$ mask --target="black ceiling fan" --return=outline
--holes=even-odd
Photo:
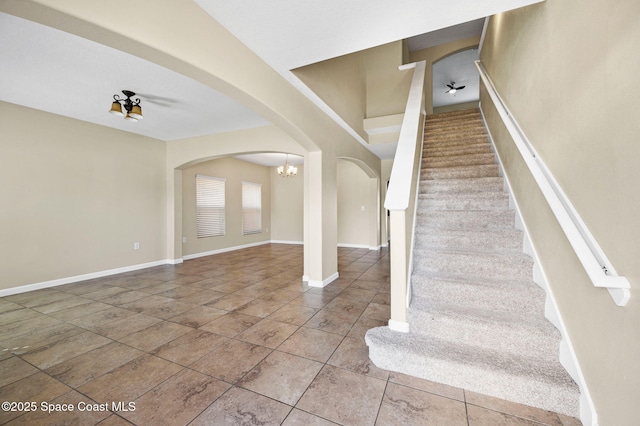
[[[451,84],[448,84],[445,86],[449,87],[449,91],[448,89],[445,93],[449,93],[453,94],[454,93],[458,90],[461,90],[465,88],[467,86],[463,85],[458,87],[455,86],[455,82],[451,82]]]

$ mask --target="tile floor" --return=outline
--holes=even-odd
[[[384,325],[389,318],[389,252],[339,248],[339,279],[323,289],[309,288],[301,282],[303,257],[301,246],[267,245],[187,261],[180,265],[159,267],[0,298],[0,401],[36,402],[35,412],[1,411],[0,424],[201,425],[333,425],[578,425],[578,420],[380,369],[370,363],[363,338],[368,328]],[[46,412],[42,408],[61,409],[71,407],[75,410]]]

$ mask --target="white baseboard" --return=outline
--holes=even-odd
[[[368,249],[371,247],[367,244],[357,244],[343,243],[339,243],[338,242],[337,247],[346,248],[363,248]]]
[[[298,245],[302,245],[305,243],[302,241],[297,241],[279,240],[271,240],[270,243],[277,244],[285,244]]]
[[[218,254],[237,250],[241,250],[241,249],[254,247],[271,243],[273,241],[267,240],[264,241],[242,245],[223,248],[209,251],[192,254],[183,256],[183,260],[188,260]]]
[[[3,297],[26,292],[83,281],[98,278],[124,273],[172,263],[173,260],[166,259],[168,260],[163,260],[134,265],[107,270],[68,277],[37,283],[4,289],[0,289],[0,297]]]
[[[388,326],[391,330],[399,332],[407,333],[410,331],[409,324],[406,322],[397,321],[393,320],[389,320],[388,322]]]
[[[326,286],[335,280],[339,277],[339,273],[335,271],[335,273],[331,275],[327,278],[323,280],[307,280],[308,286],[311,287],[322,288]]]

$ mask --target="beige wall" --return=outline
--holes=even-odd
[[[465,110],[467,109],[478,108],[479,102],[477,101],[471,101],[473,102],[468,102],[449,105],[438,107],[433,108],[433,112],[434,114],[454,111]]]
[[[2,276],[0,288],[9,288],[157,261],[165,260],[163,225],[166,217],[164,191],[165,142],[10,104],[0,102],[0,127],[2,131],[0,142],[0,198],[3,206],[0,210],[0,253]],[[133,250],[134,241],[140,243],[140,250]]]
[[[271,169],[270,175],[271,177],[271,239],[275,241],[286,242],[295,242],[302,243],[304,239],[304,166],[298,165],[298,172],[296,177],[284,178],[277,175],[275,168]]]
[[[239,160],[230,157],[203,162],[183,170],[182,177],[182,205],[183,237],[187,237],[187,242],[183,244],[183,255],[187,256],[196,254],[264,242],[270,240],[271,216],[271,168]],[[224,236],[197,238],[196,233],[196,195],[195,176],[198,174],[226,179],[225,186],[225,225],[226,231]],[[262,232],[257,234],[242,235],[242,181],[262,184]]]
[[[305,201],[305,210],[310,211],[312,205],[322,210],[309,214],[305,236],[305,272],[315,283],[331,279],[337,273],[335,160],[339,155],[358,159],[379,174],[380,160],[359,143],[353,136],[323,112],[292,85],[233,36],[194,2],[179,0],[163,0],[161,8],[152,0],[139,0],[127,5],[126,14],[108,4],[71,0],[61,2],[54,0],[24,0],[19,2],[0,2],[0,10],[56,28],[123,51],[153,62],[198,81],[232,98],[261,115],[285,132],[308,152],[305,168],[305,184],[314,188]],[[179,189],[179,173],[173,176],[171,167],[166,174],[166,198],[168,205],[166,220],[166,256],[176,261],[181,259],[180,235],[174,231],[178,226],[179,214],[174,208],[181,196]],[[181,30],[167,31],[168,26]]]
[[[366,113],[366,99],[365,70],[363,64],[362,53],[358,52],[299,68],[292,72],[301,80],[332,109],[353,129],[365,140],[367,136],[363,128],[363,119]]]
[[[337,169],[338,189],[338,198],[337,202],[338,214],[338,244],[340,245],[369,247],[369,238],[370,216],[371,209],[376,209],[377,205],[372,205],[370,194],[368,188],[370,179],[362,169],[357,165],[349,161],[339,160]]]
[[[402,41],[398,41],[367,50],[363,52],[366,71],[366,92],[367,96],[366,109],[366,118],[370,118],[403,113],[405,111],[412,75],[412,70],[399,71],[397,67],[403,64],[404,45]]]
[[[486,94],[482,93],[482,106],[500,150],[506,161],[507,174],[514,187],[526,223],[566,325],[602,425],[633,425],[640,416],[640,327],[640,264],[637,257],[640,252],[640,200],[637,187],[640,178],[638,133],[640,88],[631,78],[640,73],[640,57],[636,54],[640,41],[640,2],[587,0],[582,2],[552,1],[492,17],[480,58],[498,90],[528,138],[552,172],[619,273],[627,277],[631,284],[631,299],[625,307],[616,306],[605,289],[594,288],[581,267],[518,155],[509,145],[509,138],[500,124]]]
[[[422,60],[426,60],[425,85],[425,107],[428,115],[433,113],[433,86],[432,82],[433,74],[433,64],[438,61],[450,55],[469,48],[477,47],[480,41],[480,37],[472,37],[413,52],[409,53],[411,62],[417,62]]]

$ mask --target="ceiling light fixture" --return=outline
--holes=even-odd
[[[296,176],[297,172],[297,167],[295,167],[291,165],[289,165],[288,160],[288,155],[287,153],[285,165],[284,166],[280,166],[277,168],[277,172],[280,177],[291,177]]]
[[[448,89],[445,93],[448,93],[452,95],[456,93],[459,90],[461,90],[465,88],[466,86],[463,85],[458,87],[455,86],[455,82],[451,82],[451,84],[448,84],[445,86],[449,87],[449,91]]]
[[[139,97],[134,100],[130,99],[136,94],[134,92],[127,90],[122,90],[122,92],[126,97],[126,99],[121,99],[119,95],[115,94],[111,109],[109,112],[115,115],[124,116],[125,120],[136,122],[144,118],[142,112],[140,105],[140,101]],[[123,110],[123,106],[126,112],[126,116]]]

